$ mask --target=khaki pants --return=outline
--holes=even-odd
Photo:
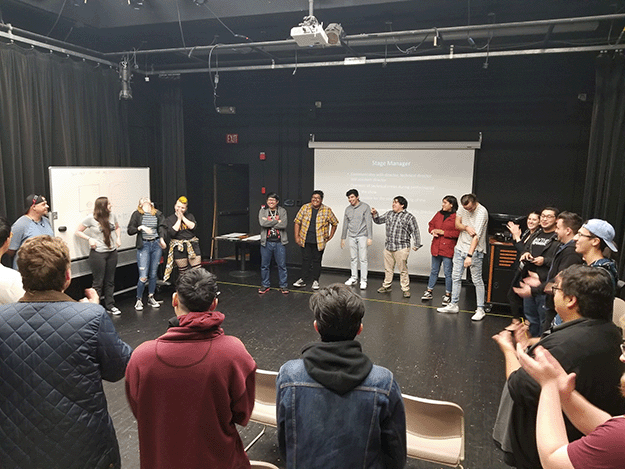
[[[407,265],[408,256],[410,252],[410,247],[395,251],[384,250],[384,264],[385,274],[383,286],[387,288],[390,287],[393,279],[395,265],[397,264],[400,274],[400,285],[402,291],[409,291],[410,287],[410,283]]]

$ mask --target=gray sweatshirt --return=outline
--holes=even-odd
[[[345,239],[348,237],[360,237],[365,236],[369,239],[372,239],[372,220],[371,209],[369,205],[361,201],[357,206],[348,205],[345,210],[341,239]]]

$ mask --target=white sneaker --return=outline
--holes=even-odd
[[[160,307],[160,303],[159,302],[155,300],[153,296],[148,296],[148,300],[147,302],[149,306],[153,308],[157,308]]]
[[[293,286],[299,288],[306,286],[306,284],[302,278],[301,278],[295,282],[294,281]]]
[[[315,281],[313,281],[312,285],[312,289],[315,290],[319,290],[320,288],[319,283],[316,279]]]
[[[453,303],[449,303],[447,306],[441,307],[437,309],[438,312],[455,314],[459,313],[459,308],[457,304]]]
[[[479,307],[478,307],[475,312],[475,313],[471,318],[472,321],[481,321],[486,315],[486,314],[483,308]]]
[[[134,306],[135,310],[139,311],[143,310],[143,305],[142,300],[138,298]]]
[[[121,311],[115,306],[111,308],[111,309],[107,311],[109,314],[116,315],[121,315]]]
[[[361,281],[360,284],[360,290],[366,290],[367,288],[367,282],[365,281]]]
[[[343,282],[348,286],[352,286],[357,284],[357,279],[352,277],[350,277],[347,281]]]

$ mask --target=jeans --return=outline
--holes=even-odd
[[[409,247],[394,251],[389,251],[384,248],[384,261],[385,275],[383,283],[383,286],[387,288],[391,286],[393,278],[395,265],[397,264],[400,271],[400,285],[402,291],[410,291],[410,282],[407,265],[407,262],[410,251]]]
[[[98,294],[101,301],[104,300],[105,309],[109,310],[115,306],[113,295],[114,291],[114,283],[118,254],[116,250],[105,252],[98,252],[92,249],[89,255],[89,264],[92,272],[93,280],[92,286]]]
[[[539,337],[542,325],[545,320],[545,310],[546,294],[531,295],[531,297],[523,298],[523,309],[525,318],[530,322],[529,330],[532,337]]]
[[[287,289],[288,285],[286,262],[286,247],[280,242],[273,242],[267,241],[264,247],[262,244],[260,248],[261,258],[261,281],[262,287],[266,288],[270,287],[270,269],[272,256],[274,257],[278,268],[280,289],[281,288]]]
[[[351,278],[358,280],[358,261],[360,261],[361,278],[361,282],[367,282],[368,274],[367,240],[367,236],[363,236],[359,237],[348,237],[350,251],[351,269]]]
[[[452,258],[441,256],[432,256],[431,263],[431,270],[429,279],[428,284],[428,290],[432,290],[436,283],[440,270],[441,264],[443,264],[444,273],[445,277],[445,288],[447,293],[450,293],[452,290],[452,277],[453,263]]]
[[[484,308],[485,289],[482,274],[482,270],[484,253],[475,250],[472,257],[472,261],[470,269],[473,283],[476,289],[476,300],[478,308]],[[464,268],[464,260],[468,257],[468,253],[459,250],[455,247],[454,251],[452,281],[452,294],[451,303],[457,304],[459,300],[461,285],[461,279]]]
[[[137,286],[137,298],[142,299],[146,283],[149,281],[148,291],[149,295],[153,295],[156,288],[157,276],[157,272],[162,254],[162,248],[160,247],[159,238],[152,241],[143,241],[143,245],[142,248],[137,250],[137,262],[139,273],[139,278]]]

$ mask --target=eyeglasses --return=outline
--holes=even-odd
[[[552,291],[562,291],[563,293],[563,289],[560,287],[555,285],[553,286],[552,287]]]
[[[555,218],[555,215],[551,214],[546,214],[548,215],[542,214],[541,213],[540,218]]]
[[[595,238],[597,237],[593,235],[589,235],[578,232],[577,235],[583,237],[585,237],[591,239]]]

